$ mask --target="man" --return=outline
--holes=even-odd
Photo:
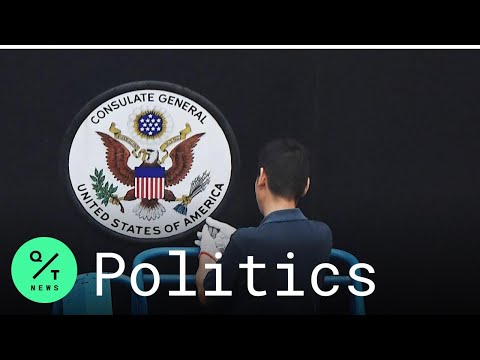
[[[208,218],[202,232],[197,234],[200,240],[196,242],[201,248],[196,281],[200,301],[218,309],[234,313],[258,314],[266,313],[283,314],[314,313],[320,297],[313,291],[311,284],[311,273],[318,264],[328,262],[332,244],[332,236],[329,227],[324,223],[307,219],[297,207],[298,200],[307,194],[310,185],[308,153],[302,145],[292,139],[280,139],[269,142],[262,150],[259,157],[258,174],[255,184],[255,190],[258,207],[264,218],[258,227],[235,229],[229,225]],[[205,290],[215,290],[217,273],[205,268],[205,264],[212,264],[216,262],[222,265],[222,290],[232,290],[232,296],[205,296]],[[277,291],[287,290],[289,276],[285,267],[277,269],[277,264],[294,264],[294,290],[304,290],[304,296],[278,296]],[[240,268],[239,264],[247,264],[247,256],[252,256],[255,264],[265,264],[264,268],[254,268],[254,277],[253,290],[248,286],[245,265]],[[219,261],[214,254],[218,252],[224,253]],[[317,280],[320,286],[324,275],[320,274]]]

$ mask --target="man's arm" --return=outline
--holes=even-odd
[[[203,304],[206,304],[207,299],[205,298],[204,280],[206,276],[211,270],[212,269],[205,269],[205,264],[212,264],[216,262],[209,256],[205,254],[201,254],[199,258],[199,266],[196,275],[196,283],[198,294],[199,301]]]
[[[197,271],[196,278],[197,292],[199,300],[203,305],[215,301],[215,303],[228,303],[231,298],[232,297],[226,296],[205,297],[205,290],[215,290],[216,284],[217,271],[210,272],[210,269],[205,269],[205,265],[216,263],[221,264],[222,284],[222,290],[233,290],[237,281],[237,277],[239,272],[239,264],[242,256],[242,252],[235,239],[237,239],[238,231],[232,235],[230,243],[227,246],[221,258],[217,262],[213,255],[212,257],[203,253],[199,259],[199,267]]]

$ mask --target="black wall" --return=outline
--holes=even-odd
[[[220,108],[229,120],[238,139],[242,160],[240,185],[221,219],[237,226],[252,226],[260,221],[253,192],[257,151],[266,140],[279,136],[295,136],[311,150],[314,160],[311,192],[301,205],[307,216],[325,221],[333,230],[335,247],[350,251],[375,268],[376,292],[366,299],[367,313],[479,313],[480,293],[477,289],[479,271],[478,250],[480,125],[480,51],[286,51],[26,51],[0,51],[0,100],[2,156],[1,194],[0,313],[49,313],[51,306],[31,303],[17,292],[10,278],[10,263],[15,252],[22,243],[36,236],[54,236],[67,243],[76,255],[80,272],[94,271],[96,251],[115,251],[124,257],[128,266],[135,255],[147,247],[109,238],[85,222],[68,198],[58,168],[62,138],[70,122],[83,105],[98,94],[119,84],[141,80],[161,80],[181,84],[204,95]],[[168,298],[168,303],[179,311],[199,311],[195,304],[174,303]],[[178,244],[190,244],[193,238]]]

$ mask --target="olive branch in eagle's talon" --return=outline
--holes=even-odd
[[[91,180],[93,181],[92,186],[96,193],[98,200],[101,200],[101,204],[107,206],[109,202],[115,205],[119,205],[122,213],[124,212],[123,205],[119,202],[124,199],[119,197],[115,193],[119,187],[114,185],[113,183],[109,184],[109,182],[104,183],[105,177],[103,173],[103,169],[99,170],[95,167],[94,175],[90,175]]]

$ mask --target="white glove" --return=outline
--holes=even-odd
[[[215,252],[219,252],[223,253],[228,244],[230,240],[231,236],[236,230],[235,228],[225,223],[220,222],[210,217],[206,218],[206,226],[205,224],[201,232],[197,232],[197,235],[200,240],[196,240],[195,244],[201,247],[201,251],[203,251],[202,246],[204,237],[208,238],[205,248],[207,248],[207,243],[210,243],[212,238],[214,240],[215,248],[216,248]]]
[[[211,236],[209,229],[207,225],[204,225],[203,229],[202,227],[202,232],[197,232],[197,235],[200,240],[196,240],[194,243],[198,246],[200,247],[200,251],[208,254],[213,258],[211,259],[215,259],[215,254],[218,252],[224,252],[217,248],[216,240]]]
[[[211,234],[214,238],[216,242],[217,247],[222,254],[229,243],[231,238],[232,234],[236,232],[236,228],[233,227],[228,224],[221,222],[210,217],[206,218],[206,224],[211,228],[213,228]]]

